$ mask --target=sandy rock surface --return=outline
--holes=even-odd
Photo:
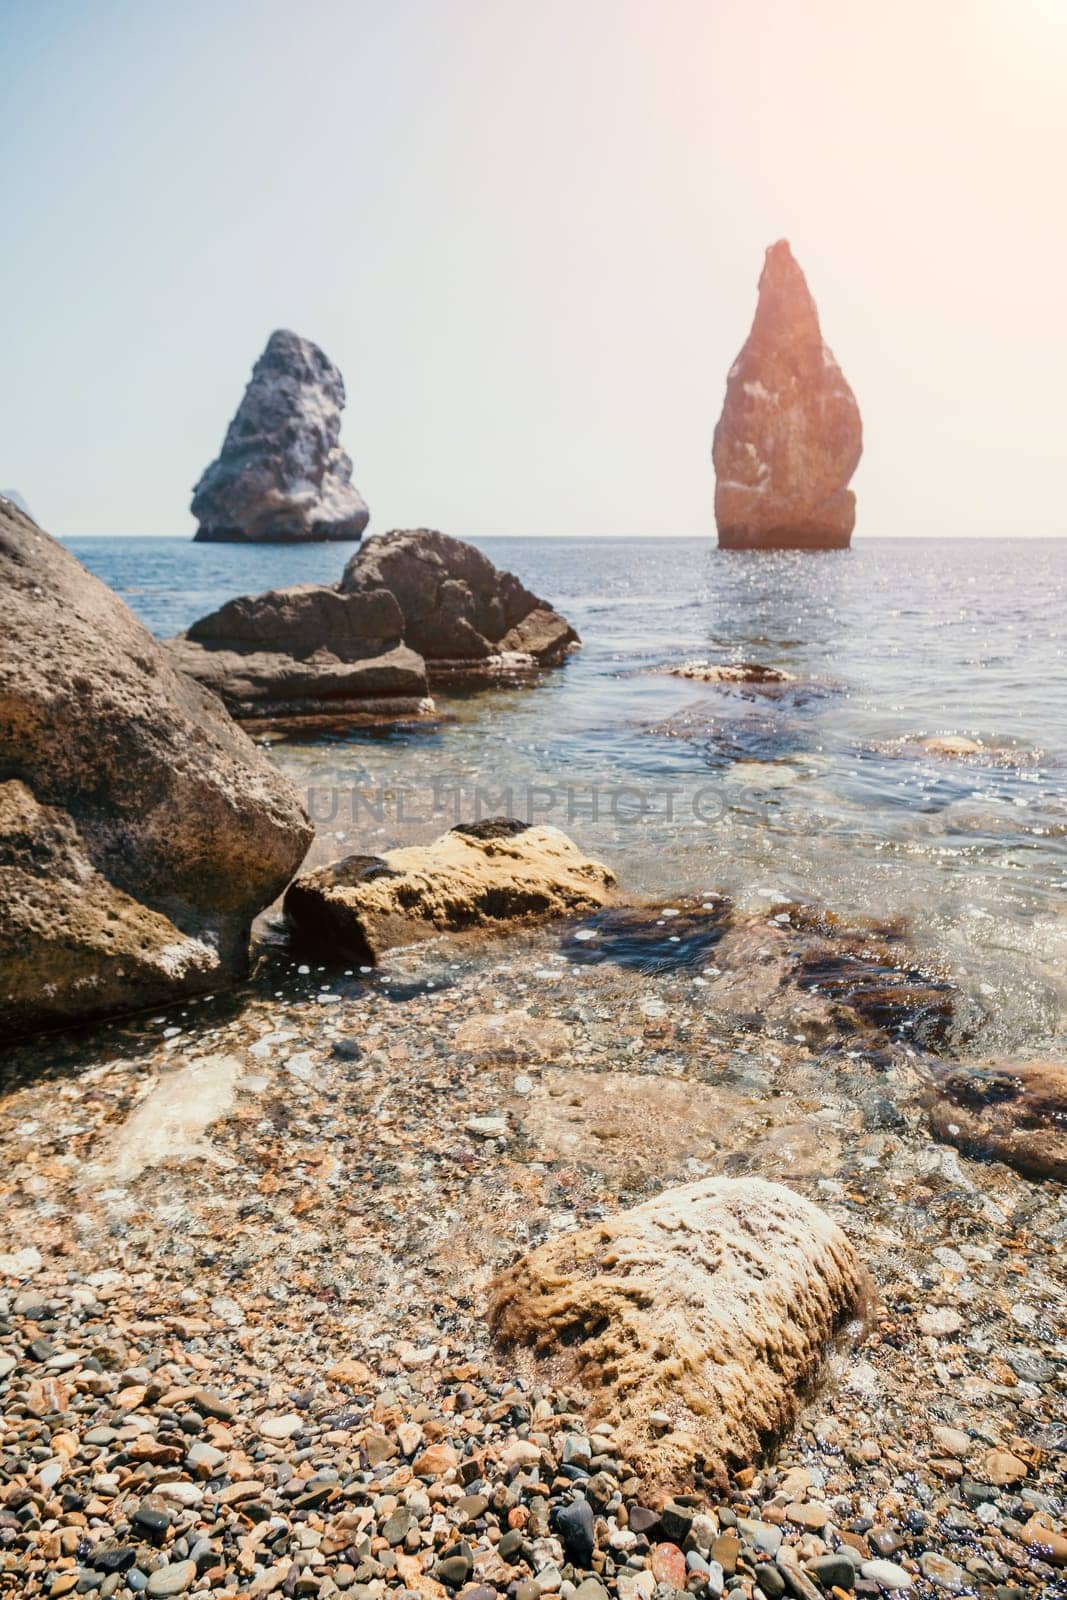
[[[537,918],[554,917],[603,905],[611,898],[614,876],[603,864],[587,859],[565,834],[550,825],[530,826],[500,819],[455,828],[428,846],[407,846],[378,857],[352,856],[299,877],[285,893],[285,911],[297,940],[303,947],[375,961],[389,948],[447,930],[495,927]]]
[[[689,1475],[698,1463],[708,1480],[726,1487],[731,1469],[755,1464],[768,1439],[780,1435],[795,1418],[800,1391],[813,1381],[836,1327],[859,1306],[861,1267],[843,1232],[815,1207],[783,1187],[756,1179],[712,1179],[664,1192],[643,1205],[540,1248],[508,1269],[493,1285],[489,1322],[503,1343],[530,1349],[553,1377],[581,1383],[589,1393],[591,1419],[612,1419],[628,1458],[648,1483],[661,1488]]]

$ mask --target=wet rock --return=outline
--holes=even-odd
[[[715,509],[720,548],[843,548],[849,544],[855,518],[855,497],[848,485],[863,451],[861,423],[856,400],[822,337],[814,301],[786,240],[769,247],[760,281],[756,313],[749,337],[730,371],[723,411],[715,431],[713,457],[716,475]]]
[[[660,912],[645,907],[612,907],[599,912],[566,934],[562,948],[570,961],[589,966],[606,961],[646,973],[653,973],[702,967],[729,928],[732,908],[729,902],[719,897],[712,903],[695,905],[685,900]]]
[[[924,737],[921,742],[923,748],[929,753],[949,757],[959,758],[980,754],[982,750],[981,744],[969,737],[958,735],[939,735]]]
[[[4,752],[4,780],[0,785],[0,1021],[6,1034],[23,1033],[210,990],[245,971],[251,918],[287,883],[309,844],[312,831],[293,787],[232,723],[214,697],[173,668],[169,655],[116,597],[61,546],[11,507],[0,506],[0,745]]]
[[[939,1077],[929,1111],[932,1131],[970,1156],[1002,1161],[1029,1178],[1067,1181],[1067,1064],[1035,1061],[1011,1061],[986,1065],[962,1065]]]
[[[708,1481],[727,1482],[727,1461],[758,1459],[761,1439],[786,1426],[796,1412],[798,1387],[816,1372],[833,1329],[854,1305],[863,1274],[842,1232],[808,1201],[758,1179],[711,1179],[666,1193],[593,1227],[542,1246],[497,1277],[488,1310],[491,1326],[503,1344],[529,1346],[537,1357],[569,1372],[589,1390],[591,1419],[610,1413],[626,1456],[649,1482],[670,1482],[701,1456]],[[668,1401],[677,1423],[671,1433],[659,1434],[648,1425],[648,1413]]]
[[[378,720],[424,715],[432,711],[424,661],[402,642],[403,619],[394,598],[382,589],[344,595],[330,586],[304,585],[237,598],[193,624],[185,634],[167,642],[174,661],[184,671],[218,694],[233,716],[249,721],[353,717]]]
[[[851,1590],[855,1584],[856,1570],[852,1562],[842,1555],[836,1554],[828,1554],[816,1558],[808,1564],[806,1571],[825,1589],[833,1588]]]
[[[919,1565],[924,1576],[938,1588],[954,1593],[960,1592],[970,1587],[969,1580],[960,1567],[943,1555],[935,1552],[923,1552],[919,1558]]]
[[[591,909],[609,901],[614,878],[606,867],[583,856],[567,836],[552,826],[527,826],[504,818],[456,828],[429,845],[397,849],[381,857],[353,856],[297,879],[285,895],[285,910],[297,941],[310,950],[366,961],[375,961],[383,950],[448,930],[486,928]]]
[[[432,530],[395,531],[372,539],[348,563],[341,584],[342,593],[389,590],[401,609],[405,643],[425,658],[432,676],[457,671],[495,671],[535,664],[556,665],[579,643],[578,635],[565,619],[527,589],[513,574],[499,570],[470,544]]]
[[[345,392],[341,374],[315,344],[285,329],[272,333],[229,428],[219,458],[208,467],[195,487],[191,509],[198,523],[197,540],[263,542],[360,539],[370,517],[366,505],[351,483],[352,462],[339,443]]]
[[[1062,1528],[1053,1528],[1044,1515],[1035,1513],[1020,1530],[1020,1536],[1025,1544],[1045,1561],[1054,1566],[1059,1567],[1067,1566],[1067,1535]]]
[[[909,1589],[914,1586],[914,1577],[905,1569],[896,1563],[887,1559],[876,1558],[862,1563],[860,1569],[860,1575],[865,1579],[880,1586],[884,1590],[891,1592],[898,1590]]]
[[[192,1561],[183,1561],[162,1567],[149,1575],[146,1592],[154,1600],[158,1600],[183,1593],[193,1584],[197,1577],[196,1563]]]
[[[728,663],[711,663],[704,661],[691,661],[669,669],[670,675],[701,682],[754,686],[780,685],[796,682],[794,675],[782,669],[754,662]]]

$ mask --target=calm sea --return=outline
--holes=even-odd
[[[988,1048],[1063,1048],[1067,1027],[1067,541],[872,540],[825,555],[719,553],[704,539],[481,540],[478,547],[568,614],[585,646],[566,666],[532,684],[439,699],[446,718],[435,727],[275,743],[271,752],[308,794],[319,826],[319,857],[434,835],[455,816],[507,809],[557,822],[612,865],[629,890],[666,895],[723,888],[751,906],[799,896],[849,915],[907,919],[917,951],[947,963],[969,991]],[[70,548],[160,636],[175,633],[228,597],[295,582],[337,580],[350,546],[248,547],[130,538],[70,540]],[[693,658],[766,663],[789,670],[799,681],[773,695],[703,686],[665,676],[663,667]],[[964,761],[929,756],[913,741],[944,732],[981,740],[984,756]]]

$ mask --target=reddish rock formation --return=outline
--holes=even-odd
[[[749,337],[730,371],[723,410],[715,431],[712,455],[717,479],[715,506],[720,548],[843,548],[849,545],[855,518],[855,496],[848,486],[862,453],[861,421],[855,397],[822,337],[815,303],[786,240],[769,247],[760,281],[757,309]]]

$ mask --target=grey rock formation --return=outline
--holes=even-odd
[[[817,311],[803,274],[785,240],[769,247],[760,281],[758,303],[750,335],[729,374],[723,410],[714,433],[713,458],[716,475],[715,511],[720,547],[754,549],[799,548],[843,548],[849,544],[855,520],[855,496],[848,486],[863,451],[861,421],[856,399],[821,334]]]
[[[395,599],[384,590],[345,594],[326,586],[304,585],[233,600],[194,624],[186,634],[168,643],[178,666],[216,692],[234,716],[244,719],[284,720],[312,716],[388,719],[422,714],[431,708],[424,661],[402,642],[403,619]]]
[[[232,722],[216,698],[174,668],[173,659],[112,592],[55,541],[9,504],[0,504],[0,1034],[18,1034],[158,1003],[220,986],[245,970],[251,921],[289,882],[310,843],[312,830],[293,786]]]
[[[405,641],[427,659],[432,671],[504,664],[510,656],[545,665],[557,664],[580,639],[569,623],[509,572],[502,571],[471,545],[434,530],[394,531],[372,540],[351,558],[342,577],[341,590],[348,593],[385,588],[394,595],[402,612]]]
[[[370,518],[366,504],[351,483],[352,462],[340,445],[341,414],[346,400],[342,375],[315,344],[285,329],[272,333],[228,430],[219,457],[206,470],[195,487],[191,509],[198,522],[197,541],[299,542],[313,540],[359,540]]]

